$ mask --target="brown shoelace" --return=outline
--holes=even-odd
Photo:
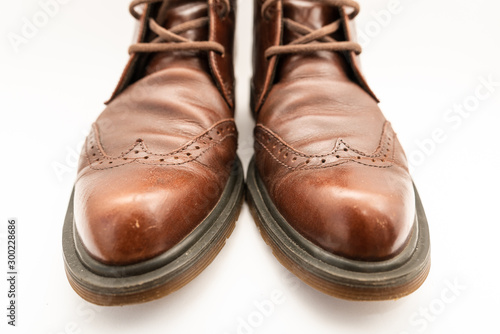
[[[311,53],[317,51],[352,51],[357,54],[361,54],[361,47],[358,43],[347,41],[338,41],[330,36],[340,28],[341,23],[340,19],[319,29],[315,30],[287,18],[283,18],[283,22],[286,28],[301,35],[301,37],[286,45],[273,46],[267,49],[265,53],[266,59],[276,55],[289,54]],[[357,2],[350,0],[311,0],[318,2],[337,7],[348,7],[352,8],[352,12],[348,16],[349,19],[354,19],[359,13],[360,7]],[[262,7],[262,13],[263,17],[269,19],[271,7],[281,0],[265,0]]]
[[[184,22],[169,29],[166,29],[161,26],[152,18],[149,19],[149,28],[158,35],[155,39],[148,43],[137,43],[130,46],[129,53],[148,53],[172,51],[182,51],[186,50],[193,51],[213,51],[224,55],[224,47],[219,43],[212,41],[195,41],[189,40],[179,35],[187,31],[203,27],[209,24],[209,17],[204,17]],[[136,7],[144,4],[148,4],[160,3],[167,0],[133,0],[129,7],[129,11],[134,18],[140,20],[141,15],[136,11]],[[230,4],[229,0],[218,0],[219,3],[223,5],[223,12],[227,14],[230,10]]]

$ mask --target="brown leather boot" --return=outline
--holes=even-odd
[[[430,268],[430,247],[428,227],[423,208],[408,171],[407,160],[396,135],[377,105],[377,99],[368,86],[360,71],[357,56],[362,50],[353,40],[351,22],[359,10],[359,4],[350,0],[255,0],[255,34],[254,75],[252,83],[252,102],[257,124],[255,130],[255,156],[249,167],[247,184],[256,220],[263,236],[281,263],[310,286],[331,295],[352,300],[378,300],[399,298],[416,290],[425,280]]]
[[[190,281],[212,261],[232,231],[242,202],[243,186],[243,172],[236,154],[237,134],[234,119],[233,35],[235,24],[235,0],[134,0],[130,7],[131,12],[141,23],[138,43],[130,47],[131,57],[117,88],[106,108],[94,124],[81,153],[77,179],[69,206],[63,233],[63,246],[67,276],[74,290],[88,301],[103,305],[115,305],[143,302],[158,298],[178,289]]]

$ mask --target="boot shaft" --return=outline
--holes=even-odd
[[[234,36],[236,13],[236,0],[165,0],[151,3],[144,3],[141,11],[139,2],[137,9],[131,3],[131,12],[138,10],[139,28],[137,43],[145,45],[156,42],[180,44],[184,42],[162,40],[152,28],[152,24],[156,24],[188,42],[217,43],[222,46],[221,52],[190,49],[160,52],[132,52],[129,61],[115,90],[109,102],[115,98],[131,84],[144,77],[169,67],[194,67],[210,74],[229,107],[234,109],[234,69],[233,60]],[[194,28],[177,32],[178,28],[189,22],[204,19],[208,21],[205,25],[194,26]]]
[[[355,45],[354,29],[352,19],[357,14],[357,9],[346,5],[356,2],[352,1],[318,0],[254,0],[254,52],[253,56],[254,74],[252,81],[251,107],[254,112],[258,113],[262,106],[271,87],[278,82],[294,78],[289,76],[312,75],[322,75],[325,62],[329,68],[329,75],[336,75],[341,80],[349,80],[355,82],[377,101],[376,97],[369,87],[361,72],[358,56],[355,52],[350,50],[334,51],[327,50],[304,52],[293,52],[269,56],[269,51],[285,46],[300,45],[295,43],[308,34],[321,29],[337,22],[338,26],[335,31],[323,38],[314,38],[305,44],[315,47],[321,48],[320,43],[332,43],[337,42]],[[316,62],[318,66],[310,66]],[[306,67],[300,68],[305,63]]]

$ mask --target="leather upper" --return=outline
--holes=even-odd
[[[391,258],[401,251],[409,239],[415,216],[415,197],[405,155],[393,130],[378,107],[378,102],[361,75],[354,55],[338,52],[320,51],[308,54],[279,56],[266,60],[258,56],[254,58],[255,66],[253,105],[257,124],[255,131],[256,164],[259,172],[275,205],[289,224],[310,241],[332,253],[356,260],[376,261]],[[340,18],[344,20],[343,29],[335,33],[334,38],[341,41],[350,38],[349,26],[344,10],[311,1],[285,0],[278,4],[270,21],[256,15],[256,33],[281,17],[289,18],[315,30]],[[284,28],[280,42],[286,44],[300,37]],[[272,37],[261,40],[256,35],[256,53],[264,52]],[[267,87],[261,72],[264,67],[273,72]],[[257,9],[262,1],[256,0]]]
[[[191,40],[216,40],[225,47],[224,59],[212,52],[179,51],[150,54],[133,54],[113,97],[95,123],[81,153],[75,190],[75,226],[84,246],[93,258],[110,265],[126,265],[146,260],[166,251],[189,235],[215,207],[228,179],[231,167],[236,155],[237,133],[234,121],[234,77],[232,67],[232,56],[235,7],[222,17],[213,1],[174,0],[147,6],[142,17],[139,40],[146,41],[153,38],[145,23],[151,16],[167,28],[198,17],[210,16],[209,28],[196,28],[181,35]]]

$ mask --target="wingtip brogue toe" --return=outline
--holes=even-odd
[[[234,227],[243,198],[243,171],[237,155],[237,132],[234,120],[234,79],[232,54],[235,17],[235,0],[212,1],[176,0],[136,0],[131,3],[130,12],[141,22],[138,41],[130,47],[130,60],[112,97],[92,128],[81,153],[77,177],[63,228],[63,248],[66,272],[71,285],[78,294],[88,301],[102,305],[119,305],[144,302],[161,297],[178,289],[194,278],[214,259]]]
[[[255,48],[252,105],[257,125],[255,131],[255,156],[249,167],[248,185],[250,203],[263,236],[280,262],[308,284],[330,295],[352,300],[379,300],[399,298],[416,290],[424,282],[430,267],[430,244],[427,222],[420,199],[411,179],[405,155],[396,135],[378,107],[378,101],[360,71],[357,56],[362,50],[353,37],[351,21],[359,11],[359,5],[353,0],[321,0],[309,1],[287,0],[255,0]]]

